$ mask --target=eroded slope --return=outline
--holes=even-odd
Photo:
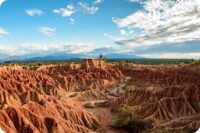
[[[38,68],[29,69],[16,66],[0,68],[0,127],[7,132],[45,132],[59,133],[98,132],[119,132],[125,128],[116,126],[117,116],[116,112],[125,111],[126,115],[122,117],[126,122],[130,120],[132,124],[125,127],[130,132],[159,132],[163,131],[168,132],[193,132],[200,127],[200,79],[199,66],[191,66],[185,65],[181,66],[169,65],[148,66],[144,65],[125,64],[119,65],[108,64],[100,60],[90,60],[84,60],[82,65],[77,64],[61,65],[42,66]],[[127,109],[131,109],[131,112],[127,112]]]

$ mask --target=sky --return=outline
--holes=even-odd
[[[69,54],[106,54],[119,53],[139,56],[149,58],[191,58],[200,59],[200,0],[41,0],[0,0],[0,58],[6,58],[10,56],[30,55],[41,56],[51,53],[63,52]]]

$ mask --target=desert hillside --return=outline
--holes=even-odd
[[[146,65],[127,63],[107,63],[102,60],[86,59],[80,64],[56,65],[42,65],[38,67],[31,68],[18,66],[12,66],[0,67],[0,128],[7,133],[87,133],[91,132],[104,133],[134,133],[147,132],[158,133],[162,132],[189,133],[195,132],[200,126],[200,66],[196,65]]]

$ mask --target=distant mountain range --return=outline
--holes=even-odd
[[[140,57],[135,55],[126,54],[118,53],[112,53],[114,54],[109,54],[105,55],[106,58],[111,59],[133,59],[138,58],[142,58],[144,57]]]
[[[28,55],[14,56],[7,56],[5,55],[1,56],[0,61],[1,62],[18,62],[35,61],[57,61],[66,60],[75,59],[92,58],[98,58],[98,55],[88,54],[69,54],[60,52],[58,53],[52,53],[47,55],[41,56],[37,55],[39,56]],[[105,58],[110,59],[128,59],[143,58],[135,55],[134,55],[118,53],[114,53],[105,55],[104,54]]]

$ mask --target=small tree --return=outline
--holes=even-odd
[[[101,59],[101,61],[104,57],[102,53],[99,55],[99,59]]]

